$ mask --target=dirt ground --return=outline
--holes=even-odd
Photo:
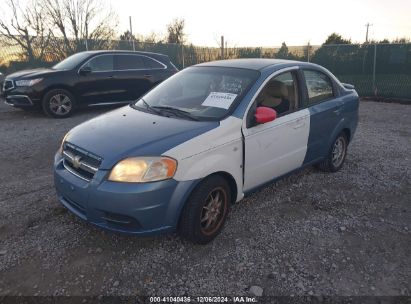
[[[336,174],[325,174],[311,167],[273,184],[250,196],[234,206],[222,234],[208,246],[196,246],[183,241],[173,234],[147,238],[120,235],[104,232],[76,218],[61,205],[56,198],[52,176],[53,158],[63,136],[71,127],[111,109],[105,108],[85,110],[68,119],[58,120],[45,117],[40,113],[17,110],[0,104],[0,295],[175,295],[249,295],[251,286],[261,286],[264,295],[411,295],[411,257],[410,253],[411,207],[410,167],[411,161],[411,106],[366,101],[360,104],[360,122],[343,169]]]

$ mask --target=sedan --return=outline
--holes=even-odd
[[[222,230],[232,204],[240,201],[247,195],[266,185],[302,168],[313,165],[326,172],[337,172],[342,168],[347,155],[347,149],[357,128],[359,97],[351,85],[343,84],[325,68],[311,63],[270,59],[240,59],[205,63],[187,68],[171,77],[130,105],[85,122],[68,132],[55,156],[54,177],[58,198],[63,205],[81,219],[108,230],[139,235],[176,231],[183,237],[194,243],[205,244],[214,239]]]

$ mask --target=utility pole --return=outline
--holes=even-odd
[[[369,22],[365,25],[366,27],[366,43],[368,43],[368,39],[369,29],[370,26],[373,26],[373,24],[370,24]]]
[[[133,51],[135,51],[135,43],[132,30],[132,23],[131,16],[129,16],[129,20],[130,32],[132,41]]]
[[[225,54],[224,55],[224,59],[226,59],[228,55],[227,41],[225,41],[225,48],[224,52]]]
[[[185,44],[181,43],[181,47],[182,61],[182,67],[184,70],[185,66],[185,58],[184,49],[184,45]]]
[[[221,36],[221,59],[223,60],[225,58],[224,53],[224,36]]]

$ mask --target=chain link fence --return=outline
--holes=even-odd
[[[173,63],[180,69],[195,64],[215,60],[241,58],[275,58],[308,61],[322,65],[335,74],[341,81],[353,84],[361,96],[366,96],[411,99],[411,44],[355,44],[311,46],[284,46],[280,48],[244,47],[231,47],[223,49],[216,47],[200,47],[192,45],[169,44],[160,42],[154,43],[135,41],[113,40],[107,41],[85,40],[74,40],[66,41],[59,39],[34,38],[31,42],[30,48],[24,48],[12,39],[0,36],[0,73],[7,74],[24,69],[51,66],[74,53],[89,50],[130,50],[162,53],[168,55]]]
[[[399,98],[411,98],[411,44],[365,44],[363,45],[327,45],[323,46],[313,53],[311,61],[319,64],[327,68],[331,71],[343,82],[351,83],[355,85],[357,90],[361,96],[373,96]]]

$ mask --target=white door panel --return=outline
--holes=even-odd
[[[307,149],[310,123],[310,117],[308,108],[281,117],[271,122],[259,125],[248,129],[243,126],[243,131],[245,139],[245,162],[244,185],[244,192],[300,167],[303,163]]]

